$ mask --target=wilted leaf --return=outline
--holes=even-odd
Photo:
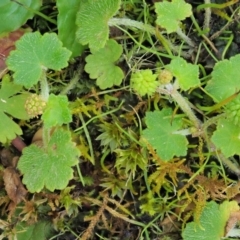
[[[17,204],[23,200],[27,193],[27,191],[24,187],[21,181],[19,174],[16,170],[16,169],[12,167],[9,167],[4,170],[3,178],[5,186],[5,189],[7,193],[9,198],[16,204]]]
[[[21,29],[19,29],[15,31],[5,35],[0,38],[0,73],[4,68],[5,70],[6,66],[5,61],[8,56],[10,52],[10,51],[15,49],[15,43],[25,32],[25,30]]]

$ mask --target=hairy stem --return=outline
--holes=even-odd
[[[196,117],[193,111],[185,98],[175,89],[174,85],[170,84],[166,84],[168,85],[165,85],[166,89],[160,87],[157,91],[160,93],[166,94],[171,96],[177,103],[182,110],[188,117],[193,123],[194,125],[197,129],[201,129],[202,124],[200,120]]]
[[[179,36],[179,37],[185,41],[189,46],[194,47],[196,46],[194,42],[182,31],[180,27],[179,26],[176,32]]]
[[[40,79],[41,91],[41,96],[43,100],[47,102],[47,101],[49,97],[49,88],[48,83],[46,77],[46,70],[43,69],[42,74]]]
[[[163,87],[159,87],[157,90],[159,93],[171,96],[177,103],[182,110],[188,117],[192,122],[196,128],[203,137],[207,143],[208,144],[209,152],[216,152],[216,154],[223,164],[233,172],[239,177],[240,177],[240,169],[229,159],[225,157],[223,153],[218,153],[218,150],[214,143],[213,144],[207,135],[206,128],[206,127],[195,115],[188,102],[177,90],[173,84],[167,84]]]
[[[108,25],[110,26],[121,25],[125,26],[132,27],[139,29],[143,31],[149,32],[150,34],[155,35],[155,31],[156,32],[154,27],[148,24],[146,24],[142,22],[137,21],[126,18],[112,18],[108,21]]]
[[[204,20],[204,24],[203,28],[204,30],[208,30],[209,32],[210,28],[211,14],[211,9],[212,8],[209,7],[205,8]],[[206,4],[210,4],[211,2],[211,0],[204,0],[205,5]],[[208,35],[208,34],[209,33],[205,34]]]
[[[81,65],[75,73],[73,77],[68,84],[60,93],[61,95],[65,95],[71,90],[75,87],[78,82],[83,71],[84,66],[82,63]]]

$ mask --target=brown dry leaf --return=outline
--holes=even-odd
[[[6,67],[5,61],[11,50],[15,49],[15,42],[27,31],[23,29],[19,29],[6,35],[1,37],[0,40],[0,72],[2,72]]]
[[[3,178],[5,186],[5,188],[9,198],[16,204],[17,204],[26,196],[27,192],[22,183],[19,175],[15,168],[11,167],[9,167],[5,169],[3,174]]]
[[[232,229],[233,229],[237,222],[240,221],[240,210],[236,211],[231,213],[225,228],[225,234],[227,234],[224,236],[228,236],[227,235],[230,231]]]

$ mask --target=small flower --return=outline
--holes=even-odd
[[[158,79],[161,84],[167,84],[171,82],[173,78],[173,76],[171,72],[165,69],[161,71],[158,76]]]

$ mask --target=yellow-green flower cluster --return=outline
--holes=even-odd
[[[46,106],[46,103],[39,95],[35,94],[31,94],[27,99],[25,103],[25,109],[30,117],[31,118],[37,117],[37,116],[42,114]]]
[[[130,82],[131,80],[131,86],[133,90],[141,96],[143,96],[147,94],[149,96],[153,95],[156,91],[157,87],[158,87],[159,83],[157,80],[157,74],[152,74],[154,73],[150,70],[149,69],[145,70],[140,70],[132,74],[131,77]]]

